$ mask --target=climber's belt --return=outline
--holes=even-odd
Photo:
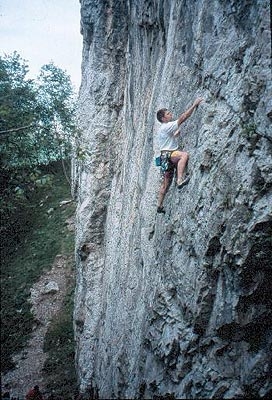
[[[161,155],[165,157],[166,155],[167,158],[171,158],[171,154],[173,153],[173,150],[162,150],[161,153]]]

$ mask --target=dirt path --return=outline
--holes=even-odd
[[[26,347],[19,353],[13,357],[16,367],[14,370],[10,371],[2,377],[2,388],[7,383],[11,389],[10,392],[14,398],[24,399],[28,390],[35,385],[39,385],[41,392],[44,392],[45,386],[42,370],[46,357],[43,351],[43,346],[45,335],[52,319],[59,312],[67,290],[69,279],[71,279],[71,260],[67,256],[57,255],[52,266],[52,269],[40,277],[39,281],[35,283],[31,290],[31,296],[29,300],[32,305],[32,311],[37,322],[33,329],[32,335]]]

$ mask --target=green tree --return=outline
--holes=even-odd
[[[71,81],[66,72],[57,67],[52,63],[43,66],[37,81],[26,79],[28,67],[25,61],[16,52],[10,56],[0,57],[0,144],[0,152],[3,168],[24,166],[33,167],[33,165],[46,164],[51,161],[69,157],[76,131],[75,112],[76,103]]]
[[[35,122],[35,92],[34,85],[32,80],[27,80],[26,76],[28,69],[26,62],[20,58],[19,54],[15,52],[12,56],[0,57],[0,145],[1,167],[5,169],[8,167],[20,164],[19,160],[24,158],[27,147],[28,137],[22,145],[22,138],[26,139],[25,133]]]
[[[0,185],[1,191],[0,208],[2,227],[0,233],[5,233],[13,228],[12,222],[17,208],[22,206],[34,189],[40,175],[40,166],[49,164],[53,161],[70,159],[71,153],[77,134],[75,114],[76,106],[76,98],[69,75],[52,63],[42,66],[40,73],[36,80],[28,79],[27,75],[29,70],[27,62],[16,52],[0,57],[0,164],[1,170]]]
[[[14,367],[11,355],[23,347],[33,327],[34,319],[28,301],[30,288],[47,266],[51,265],[55,255],[67,248],[69,252],[72,241],[70,234],[63,234],[68,209],[58,207],[60,199],[69,195],[69,187],[60,174],[61,163],[65,160],[69,161],[77,134],[75,115],[76,102],[70,78],[67,73],[51,63],[43,66],[37,79],[27,79],[28,63],[17,52],[0,58],[0,165],[1,169],[0,182],[1,195],[0,193],[1,277],[2,294],[1,325],[1,348],[3,355],[2,367],[4,371]],[[67,354],[61,352],[69,364],[73,356],[71,341],[67,348]],[[71,331],[72,323],[67,317],[62,323],[62,328]],[[52,215],[47,213],[48,208],[55,210]]]

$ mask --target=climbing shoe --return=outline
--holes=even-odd
[[[163,206],[159,207],[157,207],[157,213],[160,213],[165,214],[165,210]]]
[[[185,177],[184,179],[177,182],[177,188],[180,189],[184,186],[189,182],[190,178],[189,176]]]

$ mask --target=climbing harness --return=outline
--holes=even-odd
[[[172,169],[173,169],[174,165],[171,161],[171,157],[172,151],[162,151],[160,156],[161,162],[161,166],[160,164],[161,171],[163,174],[168,171]]]
[[[168,171],[171,163],[171,151],[162,151],[161,154],[161,168],[163,172],[164,172]]]
[[[160,155],[160,156],[155,157],[155,164],[156,166],[160,166],[163,171],[167,171],[168,170],[171,163],[171,157],[172,151],[162,151]]]
[[[171,154],[174,152],[170,150],[169,151],[165,150],[161,151],[161,152],[160,156],[155,157],[155,165],[159,167],[160,167],[160,171],[161,179],[163,179],[166,173],[167,173],[173,176],[175,169],[175,165],[172,163],[171,158]]]

